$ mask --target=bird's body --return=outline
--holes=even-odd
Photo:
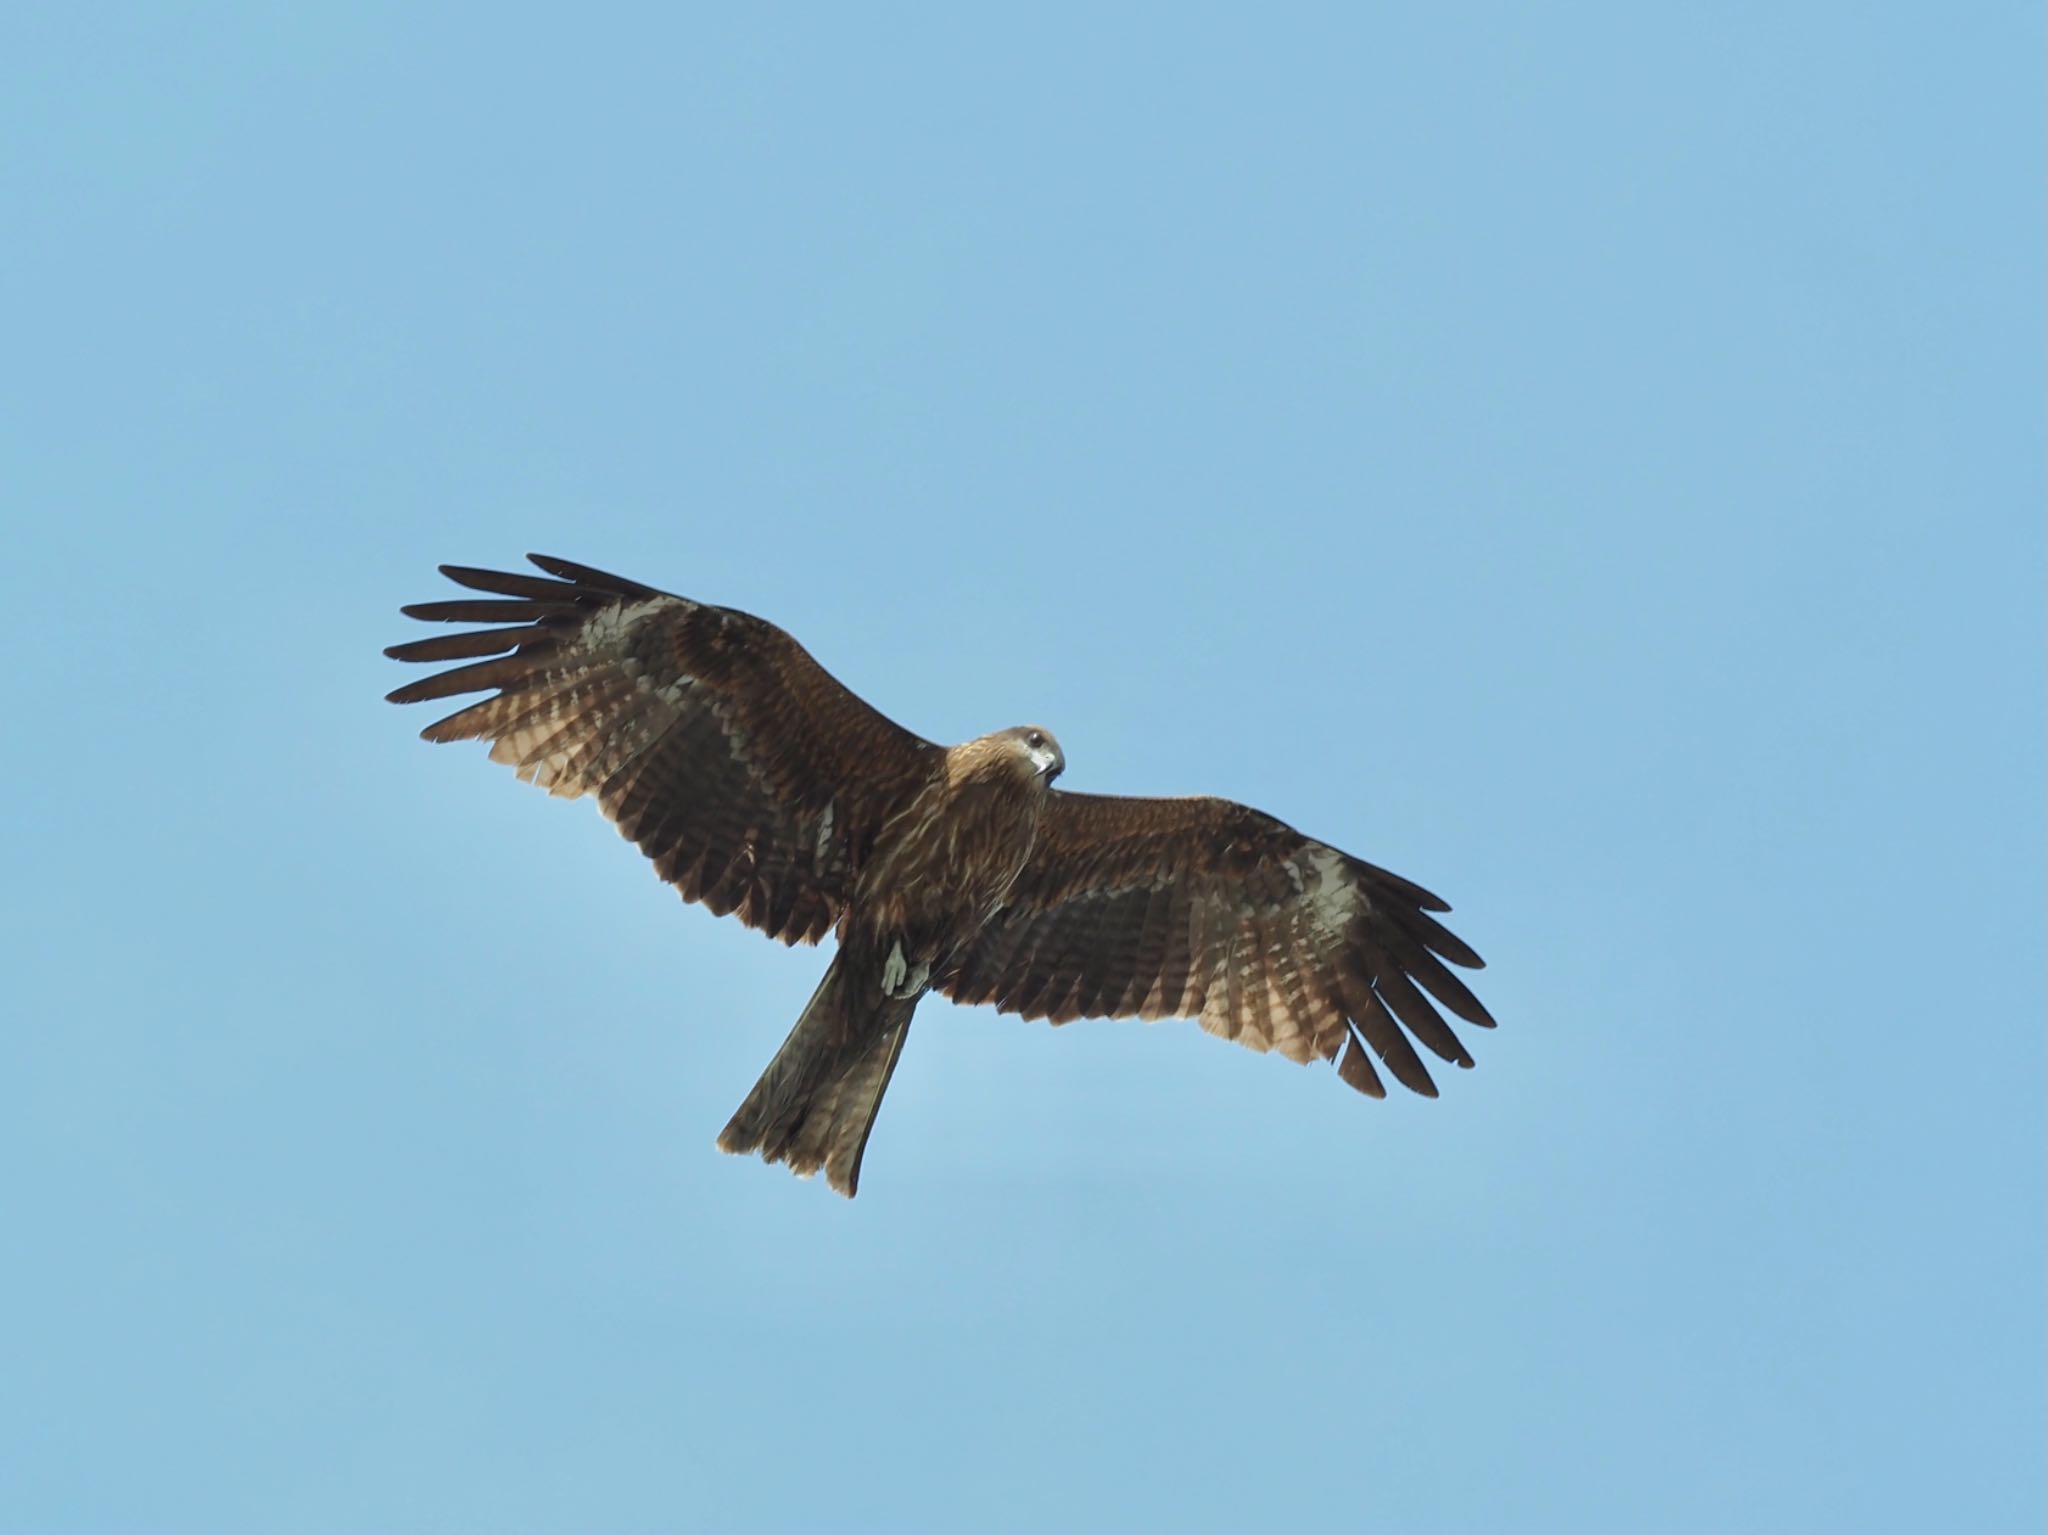
[[[836,930],[838,950],[812,1002],[752,1094],[719,1137],[728,1152],[758,1151],[806,1171],[822,1163],[832,1181],[852,1193],[869,1130],[920,998],[993,917],[1029,860],[1049,784],[1061,764],[1057,746],[1041,729],[1026,727],[952,747],[907,804],[885,820],[857,876]]]
[[[1000,906],[1028,861],[1036,837],[1045,795],[1058,769],[1041,768],[1032,755],[1034,749],[1057,754],[1057,746],[1040,728],[1028,727],[972,741],[946,751],[940,769],[906,807],[884,823],[871,854],[856,880],[840,935],[843,946],[849,930],[873,932],[891,944],[912,972],[926,977],[973,937]]]
[[[509,599],[422,604],[405,610],[416,618],[511,625],[391,647],[400,660],[437,661],[493,656],[394,691],[399,702],[499,690],[422,732],[429,740],[490,739],[493,756],[557,795],[590,795],[682,894],[792,943],[836,934],[837,953],[785,1043],[719,1139],[726,1151],[755,1151],[854,1194],[866,1140],[921,996],[930,990],[1059,1023],[1081,1016],[1195,1017],[1210,1031],[1299,1060],[1329,1059],[1353,1088],[1384,1096],[1366,1046],[1406,1085],[1434,1096],[1435,1089],[1401,1026],[1446,1061],[1472,1062],[1416,982],[1456,1016],[1486,1026],[1492,1019],[1442,961],[1476,967],[1479,957],[1428,914],[1448,909],[1430,893],[1230,800],[1085,796],[1054,789],[1065,756],[1043,727],[1019,726],[944,749],[901,729],[835,681],[783,631],[753,616],[688,600],[564,561],[532,556],[555,579],[442,566],[456,582]]]

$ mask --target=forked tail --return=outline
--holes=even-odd
[[[768,1163],[781,1162],[804,1177],[824,1168],[830,1186],[851,1198],[857,1191],[862,1156],[880,1104],[898,1060],[918,998],[895,999],[883,996],[878,978],[849,984],[844,950],[836,956],[788,1037],[719,1137],[718,1148],[729,1153],[758,1152]]]

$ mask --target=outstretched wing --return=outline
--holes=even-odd
[[[559,559],[529,555],[553,579],[445,565],[441,571],[459,584],[497,597],[416,604],[401,611],[422,620],[500,625],[389,647],[388,656],[423,663],[493,656],[424,678],[387,695],[399,704],[497,690],[421,732],[428,741],[488,740],[492,757],[558,796],[590,796],[682,895],[788,942],[815,942],[837,922],[859,861],[889,814],[931,773],[941,750],[895,724],[836,681],[784,631],[752,615],[696,602]]]
[[[1481,958],[1429,915],[1450,908],[1425,889],[1316,841],[1242,804],[1214,798],[1146,799],[1055,793],[1044,811],[1037,847],[1002,910],[940,982],[953,999],[1061,1023],[1080,1017],[1196,1017],[1207,1031],[1299,1061],[1330,1059],[1350,1086],[1378,1098],[1386,1093],[1366,1048],[1409,1088],[1433,1097],[1437,1090],[1408,1036],[1461,1067],[1473,1061],[1424,991],[1458,1018],[1491,1028],[1493,1019],[1444,962],[1477,968]]]

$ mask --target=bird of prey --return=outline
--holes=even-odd
[[[1026,724],[943,748],[897,725],[830,676],[788,633],[763,620],[548,556],[528,556],[544,576],[441,565],[447,578],[491,597],[415,604],[401,611],[420,620],[496,626],[390,646],[386,654],[407,662],[468,662],[393,690],[398,704],[490,692],[421,732],[427,741],[487,740],[492,758],[559,797],[589,796],[681,895],[793,945],[836,935],[836,953],[786,1040],[718,1139],[723,1151],[756,1154],[855,1195],[866,1141],[920,1001],[928,991],[1057,1024],[1080,1018],[1196,1018],[1206,1031],[1300,1062],[1327,1060],[1354,1090],[1385,1097],[1375,1060],[1412,1091],[1436,1096],[1415,1042],[1460,1067],[1473,1061],[1431,1000],[1461,1020],[1490,1028],[1493,1019],[1446,963],[1477,968],[1481,958],[1431,915],[1450,909],[1429,891],[1229,799],[1111,797],[1054,789],[1066,759],[1049,729]]]

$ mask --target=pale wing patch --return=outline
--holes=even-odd
[[[1307,850],[1307,861],[1316,878],[1311,905],[1319,935],[1326,940],[1341,938],[1359,913],[1361,894],[1346,869],[1343,855],[1326,846],[1314,846]],[[1298,865],[1290,862],[1289,869],[1299,877]]]
[[[579,636],[579,647],[593,655],[621,654],[629,638],[650,617],[663,611],[686,611],[697,606],[686,599],[662,596],[600,609],[585,623]]]
[[[1203,1030],[1261,1053],[1274,1050],[1302,1064],[1330,1053],[1329,1026],[1342,1023],[1341,1015],[1312,993],[1304,964],[1320,966],[1344,943],[1361,898],[1339,852],[1314,844],[1283,866],[1292,900],[1257,917],[1223,912],[1211,902],[1198,903],[1190,915],[1194,952],[1221,936],[1215,929],[1226,924],[1229,935],[1216,963],[1200,978],[1193,978],[1182,1010],[1194,1010]]]
[[[601,610],[584,625],[573,648],[543,675],[557,683],[547,690],[546,706],[530,713],[492,744],[491,759],[514,767],[518,776],[560,797],[575,798],[591,792],[659,739],[685,711],[696,679],[686,674],[657,675],[648,671],[633,649],[644,624],[694,607],[685,599],[663,596]]]

